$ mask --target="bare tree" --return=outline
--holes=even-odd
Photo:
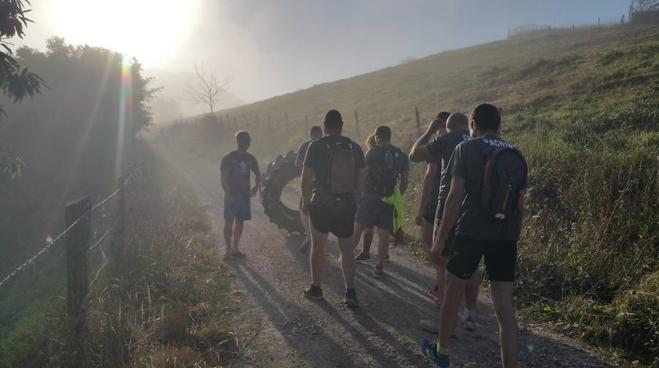
[[[228,79],[219,80],[215,74],[211,72],[207,72],[203,66],[195,66],[194,70],[197,78],[196,82],[191,89],[192,98],[195,103],[207,105],[211,114],[213,114],[221,95],[226,92],[225,88],[228,83]]]
[[[633,9],[636,11],[643,11],[654,10],[659,9],[659,1],[655,0],[633,0]]]

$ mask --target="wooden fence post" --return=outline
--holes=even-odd
[[[415,111],[416,127],[416,135],[417,137],[420,136],[421,132],[420,120],[420,116],[419,111],[417,107],[415,107]]]
[[[363,141],[362,140],[361,132],[359,124],[359,118],[358,113],[355,109],[354,114],[354,119],[356,130],[357,137],[359,142]]]
[[[67,204],[65,211],[65,223],[67,228],[73,225],[66,236],[67,285],[67,314],[72,334],[72,350],[77,354],[82,351],[80,340],[84,327],[86,315],[85,299],[88,293],[88,273],[87,256],[91,233],[91,197],[87,196],[76,201]]]

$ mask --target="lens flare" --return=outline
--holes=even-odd
[[[126,126],[132,122],[132,75],[131,70],[132,64],[128,55],[124,54],[122,57],[122,61],[120,77],[120,85],[119,108],[118,120],[117,139],[117,147],[115,163],[115,177],[119,177],[125,168],[124,158],[126,145],[126,141],[130,139],[130,135],[134,133]]]

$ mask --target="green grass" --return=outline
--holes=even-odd
[[[519,145],[530,163],[530,185],[526,197],[528,212],[520,245],[517,302],[524,317],[543,321],[568,334],[620,353],[642,365],[659,366],[659,275],[659,112],[659,26],[590,27],[525,34],[506,40],[442,53],[375,72],[314,87],[219,113],[215,120],[206,118],[195,124],[176,124],[162,136],[217,161],[222,153],[218,147],[232,141],[232,131],[248,128],[253,134],[253,150],[263,163],[297,146],[306,137],[305,116],[312,123],[320,122],[325,111],[334,107],[343,112],[346,133],[361,141],[376,125],[388,123],[395,131],[395,143],[408,149],[416,135],[414,108],[418,106],[424,126],[439,110],[467,112],[480,102],[491,102],[503,109],[503,136]],[[413,219],[424,167],[413,165],[405,231],[416,235]],[[352,112],[358,111],[362,137],[357,137]],[[418,239],[410,245],[418,251]],[[288,113],[288,126],[283,114]]]

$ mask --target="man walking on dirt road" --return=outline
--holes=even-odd
[[[298,170],[302,171],[307,150],[310,143],[317,139],[321,138],[323,134],[322,129],[320,126],[315,125],[311,127],[310,134],[310,139],[301,144],[296,155],[295,165]],[[310,221],[308,213],[304,213],[302,210],[303,204],[303,199],[301,195],[300,202],[300,215],[301,221],[305,230],[305,239],[298,250],[302,253],[306,253],[309,249],[311,242],[311,238]]]
[[[353,242],[356,247],[365,228],[375,227],[378,237],[378,255],[375,270],[375,277],[383,275],[384,262],[389,248],[390,235],[394,229],[394,206],[383,201],[384,198],[394,195],[397,190],[401,196],[407,190],[409,171],[409,164],[407,156],[399,149],[391,144],[391,129],[387,126],[380,126],[375,131],[376,145],[369,149],[365,157],[366,165],[366,182],[364,194],[360,201],[356,216],[356,227]]]
[[[461,113],[452,113],[446,121],[446,133],[440,135],[425,145],[421,139],[415,143],[410,152],[410,160],[417,162],[436,162],[441,168],[441,177],[436,198],[431,199],[434,203],[428,205],[429,208],[434,208],[435,212],[432,216],[434,223],[433,229],[436,230],[440,224],[443,213],[444,204],[450,188],[451,175],[448,171],[448,164],[451,156],[456,146],[470,138],[468,127],[468,117]],[[475,309],[478,296],[480,279],[480,272],[476,270],[467,285],[465,295],[465,309],[462,314],[462,321],[465,328],[471,330],[476,329],[475,316]],[[437,283],[434,289],[436,293],[436,303],[440,305],[444,295],[445,285],[445,265],[438,265],[437,270]],[[451,251],[454,235],[452,231],[445,247],[443,257],[450,258]],[[436,330],[436,321],[422,320],[421,325],[428,330]],[[428,259],[430,259],[430,248],[426,249]],[[427,215],[424,221],[428,221],[431,217]]]
[[[481,104],[473,110],[469,124],[472,139],[458,145],[453,153],[449,165],[452,180],[438,232],[430,253],[437,264],[443,264],[442,255],[452,228],[456,225],[452,256],[447,262],[447,286],[440,313],[439,339],[435,344],[422,339],[421,348],[423,355],[435,362],[438,367],[449,367],[448,341],[456,320],[459,304],[464,294],[465,286],[483,258],[491,285],[491,293],[498,324],[502,366],[506,368],[518,368],[517,323],[514,313],[513,296],[518,241],[523,213],[523,193],[527,183],[527,168],[525,159],[515,147],[499,137],[500,115],[497,108],[489,104]]]
[[[354,287],[354,267],[352,235],[354,231],[354,221],[357,199],[361,196],[364,180],[364,154],[359,145],[348,138],[341,135],[343,126],[341,114],[335,110],[330,110],[325,117],[324,124],[325,136],[309,144],[304,164],[301,183],[303,199],[303,212],[310,215],[312,245],[310,259],[312,281],[310,287],[304,291],[304,296],[313,300],[323,300],[323,294],[321,286],[325,259],[325,247],[330,231],[338,238],[342,270],[346,289],[344,303],[350,309],[358,306],[357,296]]]
[[[251,220],[251,197],[257,194],[260,187],[261,177],[256,157],[247,152],[251,142],[251,137],[247,131],[238,131],[236,137],[237,149],[226,154],[221,161],[221,180],[224,193],[224,216],[225,222],[223,232],[226,248],[225,257],[234,256],[243,257],[244,255],[239,249],[239,244],[243,229],[244,221]],[[255,187],[250,187],[252,172],[255,177]]]
[[[424,251],[428,254],[432,246],[433,226],[437,204],[437,196],[439,192],[439,185],[442,168],[441,169],[442,162],[429,155],[426,159],[427,165],[426,172],[423,180],[421,197],[415,221],[420,228],[421,241]],[[429,143],[437,134],[442,134],[446,132],[446,122],[451,113],[443,111],[437,114],[436,118],[431,122],[425,132],[415,143],[410,154],[410,160],[414,162],[418,162],[422,161],[415,150],[414,147],[423,147]],[[437,305],[441,305],[441,299],[442,295],[438,287],[443,279],[439,279],[441,270],[438,267],[436,284],[428,292],[429,296],[434,300]]]

